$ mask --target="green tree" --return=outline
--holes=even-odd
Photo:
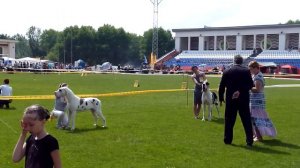
[[[78,43],[79,39],[78,37],[79,27],[77,26],[72,26],[65,28],[62,34],[63,40],[64,54],[66,64],[67,63],[71,63],[73,64],[75,60],[79,57],[77,53],[78,53],[78,48],[79,44]]]
[[[98,63],[103,62],[109,61],[113,64],[117,64],[126,62],[127,54],[128,54],[129,44],[130,40],[129,37],[126,33],[123,28],[116,29],[114,26],[109,25],[105,25],[101,27],[97,30],[96,37],[96,48],[97,46],[96,53],[97,51],[96,59]]]
[[[26,37],[20,34],[17,34],[13,36],[14,39],[18,41],[15,45],[16,45],[15,48],[16,58],[30,57],[32,54],[29,44],[28,38],[27,40]]]
[[[164,30],[164,29],[160,27],[158,30],[158,55],[157,57],[159,58],[167,53],[172,50],[173,50],[175,43],[175,41],[170,31],[168,30]],[[149,57],[152,51],[152,43],[153,33],[153,29],[149,29],[148,31],[144,32],[144,38],[142,46],[143,47],[145,51],[145,55],[146,55]]]
[[[127,56],[128,56],[126,62],[127,60],[127,63],[138,66],[143,62],[144,57],[143,57],[145,52],[142,47],[143,37],[144,36],[137,36],[136,34],[132,34],[128,33],[129,39],[130,39],[128,51]]]
[[[298,19],[294,21],[293,20],[289,20],[286,24],[300,24],[300,20]]]
[[[81,59],[88,63],[89,65],[93,65],[97,63],[95,58],[93,57],[96,55],[95,50],[96,52],[95,46],[95,42],[96,32],[94,28],[90,26],[82,26],[79,30],[77,35],[75,36],[77,40],[75,48],[76,52],[77,53],[73,55],[76,60]]]
[[[125,32],[124,28],[116,28],[110,25],[104,25],[96,30],[90,26],[85,26],[79,27],[75,25],[65,28],[61,33],[52,29],[46,30],[41,33],[41,29],[31,26],[27,34],[28,38],[27,42],[32,54],[30,55],[39,56],[43,56],[47,55],[47,59],[54,61],[68,64],[77,60],[82,59],[90,65],[101,64],[107,61],[115,65],[127,63],[133,65],[140,65],[144,59],[144,55],[150,56],[152,48],[152,29],[144,32],[144,36],[139,36]],[[158,34],[159,38],[158,42],[159,48],[158,53],[159,57],[174,49],[174,40],[170,32],[159,27]],[[25,42],[25,39],[21,39]]]
[[[41,49],[40,44],[41,29],[34,26],[31,26],[26,34],[29,40],[29,45],[33,56],[36,57],[42,57],[46,55],[46,52]]]
[[[0,34],[0,39],[2,39],[13,40],[13,38],[6,34]]]
[[[52,29],[47,30],[43,31],[43,32],[40,36],[40,47],[47,55],[55,45],[57,42],[59,36],[59,32]]]
[[[55,32],[57,33],[53,34],[55,37],[55,44],[54,42],[54,38],[47,38],[45,39],[50,39],[50,41],[45,43],[42,45],[45,50],[47,51],[47,55],[45,59],[50,60],[55,62],[64,63],[64,49],[65,51],[64,44],[63,33],[61,32]],[[53,43],[50,42],[52,41]],[[44,45],[47,44],[49,45]],[[49,47],[44,47],[47,46]],[[51,32],[50,34],[52,34]],[[43,36],[43,34],[41,35]],[[43,39],[45,38],[41,38]]]

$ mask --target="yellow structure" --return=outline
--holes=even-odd
[[[182,82],[181,89],[187,89],[187,82]]]
[[[150,65],[151,69],[154,69],[154,66],[156,62],[156,55],[152,52],[150,56]]]
[[[135,80],[134,85],[134,87],[139,87],[140,85],[139,86],[139,81],[137,80]]]

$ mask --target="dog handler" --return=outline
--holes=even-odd
[[[199,113],[201,109],[202,97],[202,84],[205,79],[206,81],[206,78],[205,73],[199,70],[197,66],[193,66],[191,69],[193,73],[192,78],[193,81],[195,85],[194,94],[194,107],[193,109],[194,113],[194,117],[195,119],[199,119]]]
[[[44,128],[46,122],[50,117],[48,110],[43,107],[39,105],[33,105],[26,108],[23,117],[21,121],[21,126],[22,130],[18,141],[14,149],[12,159],[14,163],[21,161],[25,155],[25,168],[61,168],[61,162],[59,150],[59,145],[57,139],[46,132],[45,127]],[[27,133],[30,133],[29,137],[26,139]]]
[[[58,118],[56,127],[59,129],[66,127],[68,124],[68,118],[66,112],[65,114],[65,109],[67,105],[67,102],[65,97],[61,97],[55,94],[55,103],[54,108],[52,112],[52,115],[57,116]],[[65,83],[61,83],[60,85],[59,83],[59,88],[63,87],[67,87],[69,86]]]

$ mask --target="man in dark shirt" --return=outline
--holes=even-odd
[[[221,79],[219,87],[219,97],[220,105],[222,105],[222,102],[225,102],[224,95],[225,89],[226,87],[226,97],[225,118],[224,144],[231,144],[233,139],[233,128],[236,120],[237,112],[238,111],[245,131],[246,137],[246,142],[248,146],[252,146],[253,142],[253,135],[251,123],[251,117],[249,107],[249,90],[253,87],[253,83],[252,79],[251,74],[248,68],[242,66],[243,59],[239,54],[234,57],[234,65],[230,68],[225,70]]]

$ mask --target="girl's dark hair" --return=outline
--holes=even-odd
[[[37,114],[37,118],[35,119],[41,120],[45,120],[43,119],[48,120],[50,117],[50,115],[48,110],[42,106],[37,104],[33,105],[32,105],[26,108],[24,112],[24,114],[32,114],[36,113]]]

